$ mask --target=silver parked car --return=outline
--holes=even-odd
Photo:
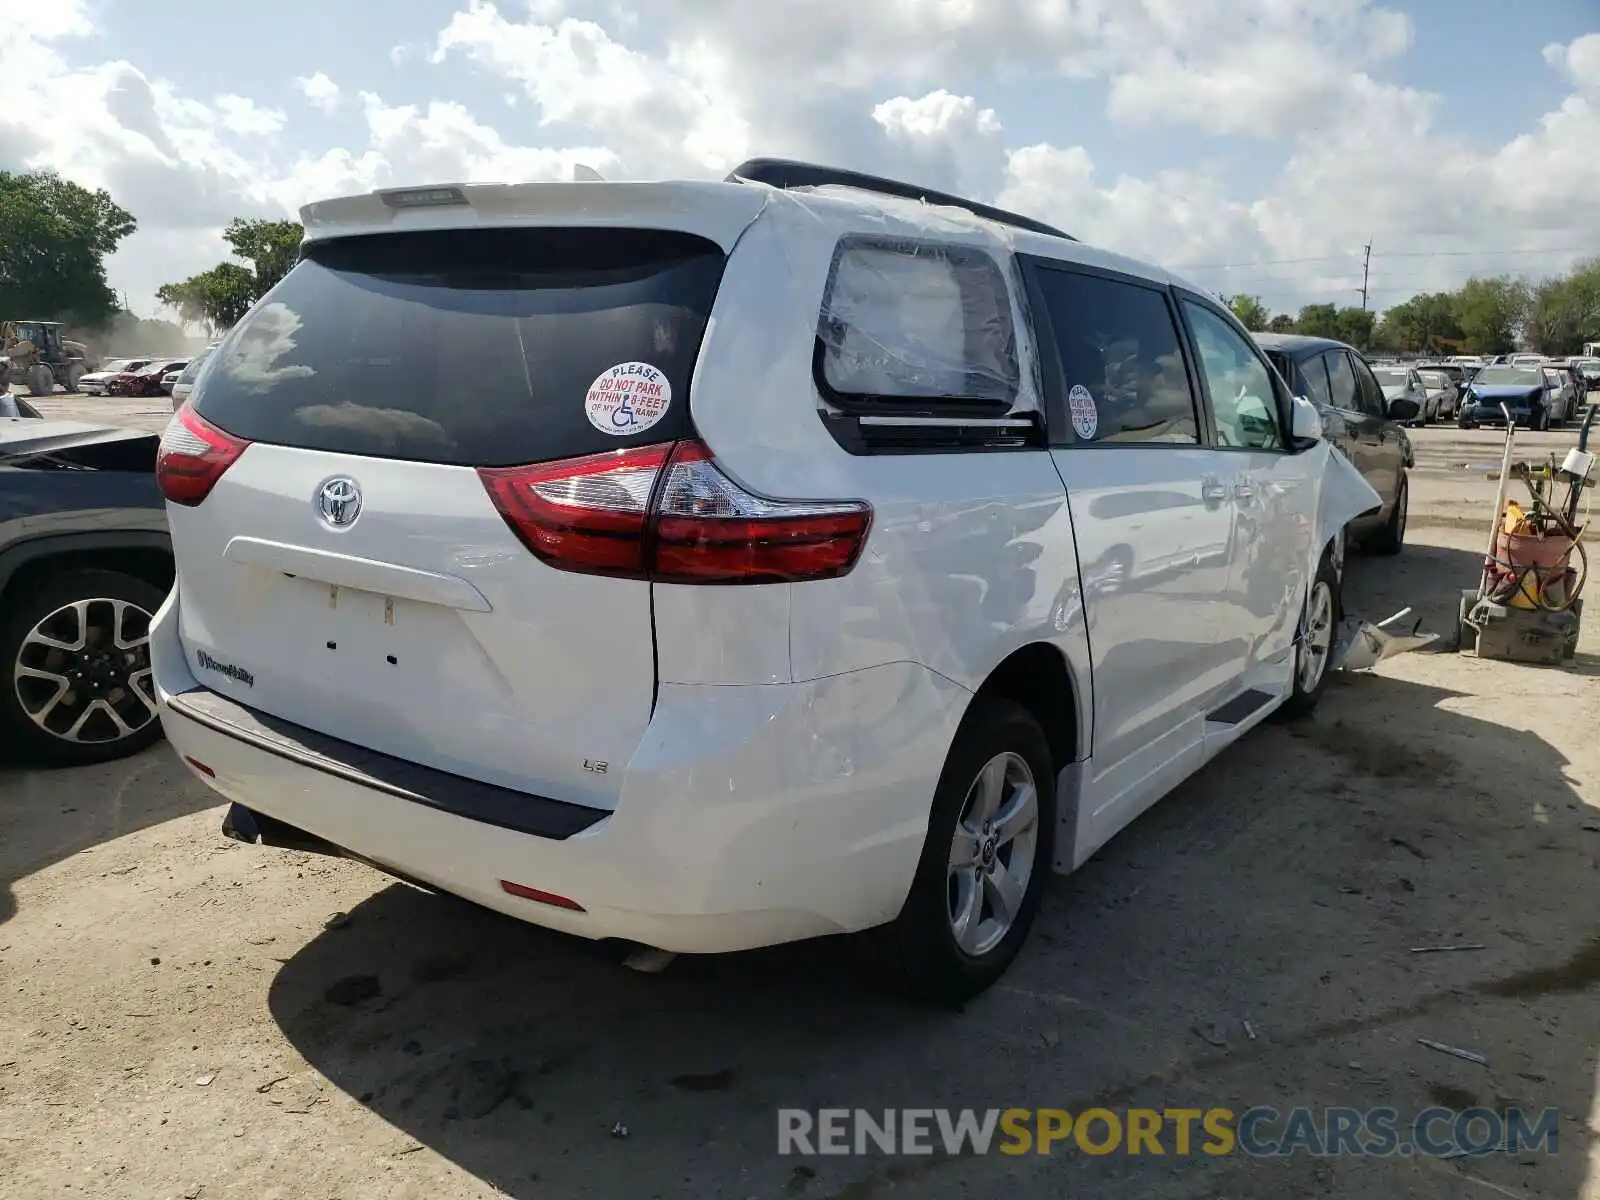
[[[1389,403],[1402,399],[1414,402],[1417,407],[1417,414],[1410,423],[1424,426],[1435,418],[1436,414],[1428,403],[1428,392],[1417,370],[1404,366],[1379,366],[1372,368],[1385,399]]]
[[[1579,397],[1577,384],[1572,370],[1562,367],[1547,366],[1543,369],[1547,395],[1546,410],[1552,425],[1572,420],[1582,402]]]
[[[1459,386],[1447,372],[1437,369],[1419,369],[1417,373],[1425,390],[1426,398],[1423,407],[1423,423],[1452,418],[1459,407]]]
[[[201,369],[216,348],[214,343],[195,356],[182,371],[177,374],[168,388],[172,399],[173,412],[181,408],[192,393]]]

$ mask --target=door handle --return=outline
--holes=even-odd
[[[1253,499],[1255,495],[1255,487],[1250,481],[1241,479],[1234,484],[1233,494],[1236,499],[1246,501]]]
[[[1222,483],[1207,479],[1202,486],[1202,498],[1208,504],[1215,505],[1220,504],[1226,500],[1228,492]]]

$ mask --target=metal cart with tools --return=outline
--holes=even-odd
[[[1507,427],[1496,502],[1488,549],[1478,587],[1462,592],[1459,611],[1460,650],[1484,659],[1553,665],[1572,659],[1577,651],[1588,565],[1584,541],[1593,494],[1596,459],[1587,446],[1597,409],[1591,405],[1581,428],[1579,442],[1558,465],[1554,453],[1543,463],[1513,461],[1515,425],[1504,405]],[[1524,482],[1529,498],[1526,504],[1509,497],[1513,480]]]

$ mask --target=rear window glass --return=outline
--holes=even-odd
[[[823,303],[818,332],[818,381],[826,398],[840,404],[884,402],[923,407],[941,402],[1008,409],[1016,398],[1020,380],[1009,288],[995,259],[975,248],[906,240],[851,237],[838,245]]]
[[[569,457],[687,436],[689,382],[726,259],[718,246],[693,235],[644,229],[458,229],[357,237],[307,246],[305,256],[224,341],[196,389],[195,409],[225,430],[247,440],[362,455],[474,466],[506,466]]]

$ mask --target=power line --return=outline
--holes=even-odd
[[[1482,251],[1408,252],[1387,254],[1379,256],[1385,258],[1473,257],[1486,255],[1503,256],[1578,253],[1600,253],[1595,247],[1565,247],[1552,248]]]
[[[1372,254],[1374,259],[1416,258],[1489,257],[1579,253],[1600,254],[1600,247],[1584,246],[1533,248],[1504,248],[1477,250],[1426,252],[1399,252]],[[1195,263],[1173,264],[1173,270],[1229,270],[1246,267],[1289,265],[1353,260],[1360,252],[1353,251],[1336,255],[1290,259],[1246,260],[1229,263]]]

